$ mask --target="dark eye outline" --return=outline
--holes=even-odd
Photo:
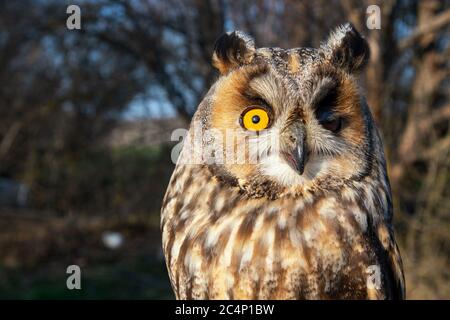
[[[342,128],[343,123],[343,119],[340,117],[332,117],[334,118],[330,118],[324,121],[319,121],[323,128],[334,133],[338,133]]]
[[[239,119],[239,123],[242,128],[247,131],[251,132],[255,132],[257,133],[266,130],[270,128],[273,122],[273,114],[271,108],[269,108],[264,104],[265,105],[254,104],[256,105],[251,105],[245,108],[241,114]],[[264,129],[256,131],[253,131],[248,129],[244,126],[243,119],[246,113],[254,109],[260,109],[264,110],[267,114],[268,116],[268,120],[269,120],[267,125]]]
[[[337,103],[337,94],[336,87],[327,93],[316,105],[315,114],[316,118],[323,128],[336,134],[342,129],[343,125],[343,118],[337,115],[333,110],[334,107]]]

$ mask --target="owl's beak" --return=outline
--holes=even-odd
[[[306,133],[305,128],[301,125],[293,124],[284,130],[282,137],[282,146],[281,151],[282,155],[291,167],[295,170],[301,175],[304,173],[305,166],[307,161],[307,156]]]
[[[301,144],[299,144],[295,147],[294,151],[295,169],[301,174],[305,173],[304,172],[305,166],[307,159],[307,155],[305,141],[304,139]]]

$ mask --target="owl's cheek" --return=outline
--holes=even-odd
[[[269,156],[261,161],[259,165],[261,173],[266,176],[283,186],[288,187],[305,184],[309,180],[306,175],[300,175],[284,158],[277,154]]]
[[[361,159],[350,157],[344,155],[342,156],[338,156],[330,158],[323,160],[322,165],[321,172],[320,176],[326,177],[327,176],[341,178],[346,179],[344,178],[349,178],[362,171],[363,164]]]
[[[326,158],[326,157],[314,155],[311,155],[307,164],[305,168],[305,176],[308,180],[312,180],[318,177],[323,175],[323,173],[328,171],[329,167],[329,164]]]
[[[337,159],[335,162],[334,166],[337,172],[339,172],[341,176],[348,177],[354,175],[360,171],[361,167],[361,163],[358,161],[354,161],[347,159]]]

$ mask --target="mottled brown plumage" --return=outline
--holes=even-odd
[[[178,299],[391,299],[404,297],[404,283],[401,259],[393,236],[391,195],[381,141],[367,106],[354,79],[354,73],[363,68],[369,53],[367,43],[350,24],[338,28],[319,49],[301,48],[286,50],[275,48],[256,48],[251,38],[239,32],[224,34],[216,44],[212,62],[222,74],[199,106],[191,125],[188,144],[184,146],[169,185],[162,207],[161,224],[165,257],[173,289]],[[267,114],[269,120],[264,130],[252,131],[246,127],[245,113],[258,107],[258,117],[250,119],[257,124]],[[229,146],[241,161],[217,161],[229,150]],[[212,130],[214,134],[195,139],[195,132],[199,127],[201,131]],[[196,148],[202,148],[202,161],[192,161]]]

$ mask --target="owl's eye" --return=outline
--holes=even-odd
[[[315,111],[316,117],[319,123],[326,129],[334,133],[336,133],[341,130],[343,122],[342,118],[335,114],[333,107],[336,103],[337,98],[337,94],[335,90],[331,90],[330,92],[317,103],[317,106]]]
[[[317,118],[320,124],[326,129],[334,133],[336,133],[341,130],[342,126],[342,118],[337,116],[330,111],[328,110],[323,110],[323,108],[319,108],[316,112]]]
[[[330,119],[320,123],[326,129],[333,132],[333,133],[337,133],[341,129],[342,125],[342,119],[340,118],[333,118],[335,119]]]
[[[240,120],[241,126],[248,130],[253,131],[260,131],[265,129],[268,127],[270,120],[268,112],[264,109],[258,106],[251,106],[244,111],[241,116]]]

